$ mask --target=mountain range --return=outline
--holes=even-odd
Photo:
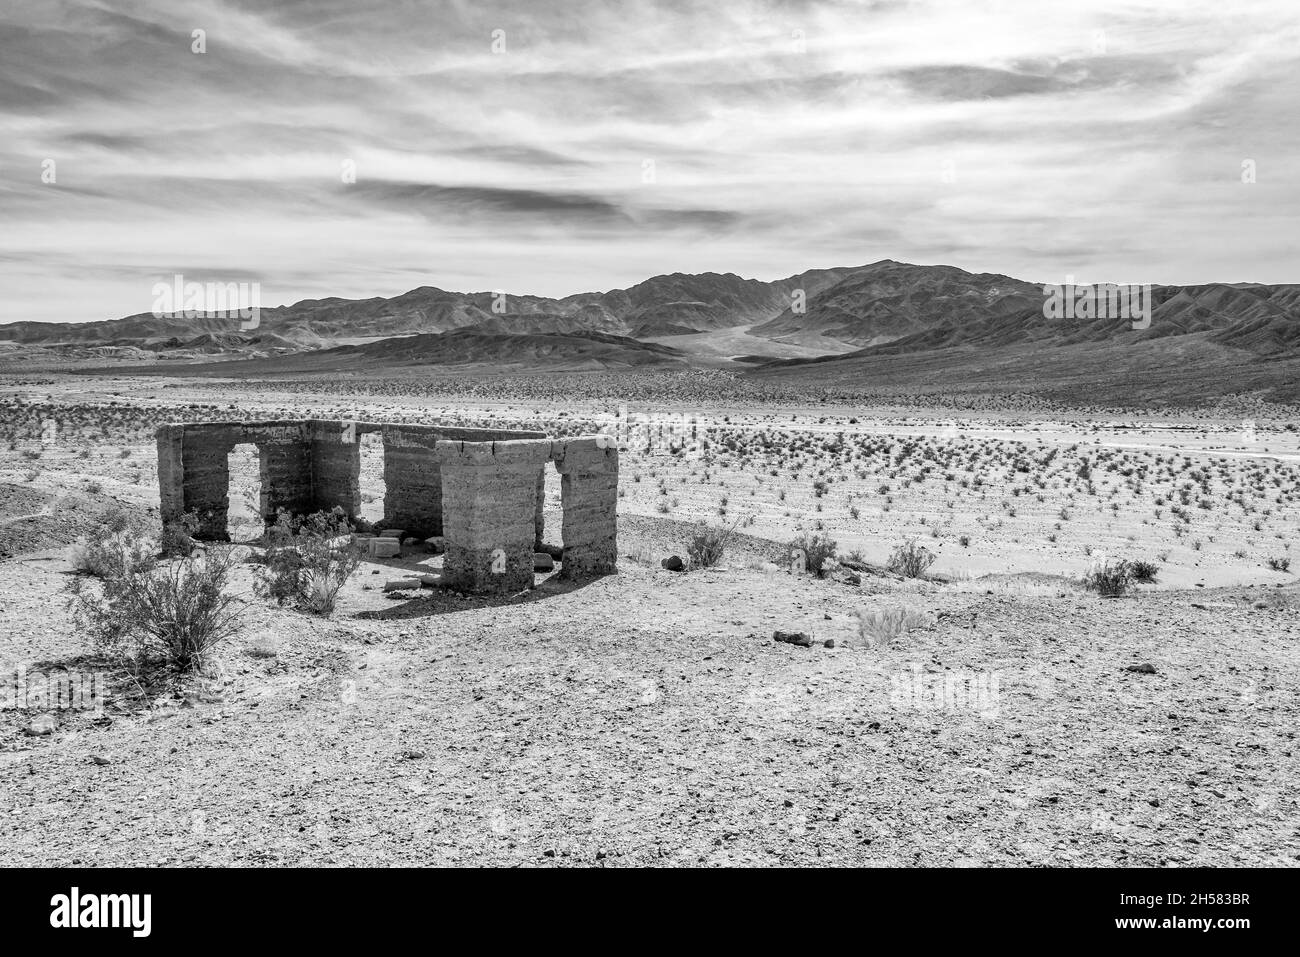
[[[439,371],[478,369],[633,369],[681,366],[729,367],[746,376],[805,377],[857,387],[1012,388],[1045,392],[1089,369],[1122,393],[1115,370],[1182,383],[1153,390],[1209,396],[1244,390],[1275,401],[1300,398],[1300,285],[1237,283],[1151,287],[1151,325],[1137,329],[1117,318],[1050,319],[1044,313],[1044,284],[943,265],[916,265],[886,260],[867,265],[811,270],[770,282],[716,273],[658,275],[628,288],[556,298],[484,292],[458,294],[427,285],[391,298],[309,300],[260,310],[260,326],[243,332],[234,318],[144,314],[86,323],[19,322],[0,325],[0,365],[34,357],[165,364],[235,362],[230,373],[335,371],[391,365]],[[1191,388],[1186,374],[1197,369],[1207,381]]]

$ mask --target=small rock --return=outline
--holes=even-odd
[[[832,638],[824,641],[824,647],[830,649],[836,648],[836,640]]]
[[[378,532],[379,538],[393,538],[400,541],[404,537],[405,531],[404,529],[383,529]]]
[[[103,766],[112,764],[111,759],[102,755],[93,755],[92,760],[96,765]]]
[[[411,590],[420,588],[421,584],[420,579],[407,578],[405,579],[396,579],[386,581],[384,585],[384,592],[398,591],[403,590]]]
[[[544,552],[536,552],[533,554],[534,566],[534,570],[538,572],[549,572],[554,570],[555,564],[552,556]]]
[[[1156,668],[1151,663],[1145,663],[1141,664],[1128,666],[1124,669],[1130,672],[1144,674],[1157,674]]]
[[[777,642],[787,643],[803,647],[811,647],[813,643],[811,636],[802,632],[787,632],[778,630],[773,632],[773,639]]]
[[[420,544],[420,539],[413,537],[407,537],[402,540],[402,546],[416,546]]]
[[[33,719],[28,725],[26,729],[26,733],[33,736],[47,736],[53,733],[57,729],[58,725],[57,719],[52,714],[42,714]]]
[[[402,751],[402,757],[407,760],[418,760],[426,757],[426,753],[425,751],[414,749]]]
[[[662,560],[661,565],[664,569],[675,572],[682,571],[685,567],[682,559],[676,554]]]
[[[437,554],[442,554],[445,550],[445,538],[441,536],[435,536],[424,539],[424,541],[430,552]]]

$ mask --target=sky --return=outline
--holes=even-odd
[[[658,273],[715,271],[768,280],[815,268],[893,260],[945,264],[1040,282],[1300,282],[1300,4],[1293,0],[854,2],[847,0],[510,0],[274,0],[0,0],[0,320],[88,321],[150,311],[156,282],[259,282],[263,307],[310,298],[392,296],[419,286],[554,296],[628,286]]]

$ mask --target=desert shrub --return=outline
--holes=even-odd
[[[193,537],[200,525],[200,520],[197,512],[191,511],[183,514],[179,519],[165,524],[161,540],[161,550],[165,556],[188,556],[193,550],[196,544]]]
[[[304,611],[325,615],[333,612],[339,591],[361,562],[361,547],[352,539],[353,527],[341,511],[322,512],[300,519],[281,509],[277,515],[277,523],[269,530],[264,567],[260,569],[254,586],[257,594],[275,599],[280,605],[290,601]]]
[[[1271,557],[1266,560],[1268,567],[1275,571],[1284,572],[1288,572],[1290,567],[1290,558],[1285,556]]]
[[[1097,562],[1083,576],[1082,583],[1087,590],[1097,591],[1102,597],[1117,597],[1125,594],[1134,581],[1133,564],[1124,560]]]
[[[837,543],[826,536],[813,533],[803,533],[794,539],[790,545],[791,550],[801,550],[805,557],[807,570],[814,573],[818,577],[824,577],[827,572],[825,565],[828,560],[835,559],[837,554]]]
[[[691,569],[710,567],[721,561],[725,553],[726,542],[736,527],[735,524],[726,528],[720,528],[709,526],[701,521],[696,527],[687,546],[688,564]]]
[[[1155,583],[1159,569],[1156,563],[1139,559],[1131,562],[1130,565],[1132,571],[1133,581],[1140,583]]]
[[[73,571],[80,575],[87,575],[106,580],[110,580],[122,577],[136,567],[150,567],[154,564],[156,547],[153,541],[129,528],[116,528],[114,523],[99,526],[86,537],[80,538],[69,547],[67,557]]]
[[[884,648],[909,631],[927,623],[928,619],[925,614],[907,606],[888,606],[880,610],[859,609],[856,614],[858,618],[858,631],[861,638],[871,646],[877,648]]]
[[[200,558],[179,560],[163,566],[156,565],[151,552],[146,560],[135,562],[128,555],[119,574],[97,583],[75,577],[69,586],[68,606],[78,631],[89,637],[96,652],[137,673],[149,664],[160,663],[183,672],[202,672],[208,669],[215,648],[239,629],[233,597],[225,591],[233,561],[228,548],[213,548]]]
[[[896,547],[888,560],[887,567],[890,571],[908,578],[917,578],[922,577],[935,560],[936,556],[923,546],[918,545],[915,541],[910,541]]]

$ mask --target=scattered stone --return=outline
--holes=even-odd
[[[395,579],[386,581],[384,585],[384,592],[388,592],[417,589],[421,587],[421,583],[420,579],[407,578],[403,579]]]
[[[535,552],[533,556],[534,564],[534,570],[538,572],[549,572],[554,570],[555,564],[552,556],[544,552]]]
[[[661,565],[664,569],[676,572],[684,570],[684,563],[680,556],[673,555],[662,560]]]
[[[400,541],[394,538],[385,536],[369,540],[368,545],[370,558],[388,558],[400,556],[401,548]]]
[[[400,542],[405,533],[405,529],[383,529],[378,534],[380,538],[391,538],[396,539]]]
[[[106,766],[112,764],[112,760],[106,756],[100,755],[93,755],[92,758],[93,763],[100,766]]]
[[[416,546],[420,544],[420,540],[415,537],[407,537],[402,540],[402,546]]]
[[[402,758],[408,760],[418,760],[426,757],[426,751],[415,749],[410,749],[402,751]]]
[[[806,633],[800,632],[787,632],[778,630],[773,632],[773,639],[777,642],[787,643],[803,647],[812,647],[813,643],[811,636]]]
[[[836,640],[832,638],[824,641],[824,647],[831,649],[836,648]]]
[[[437,587],[441,582],[441,576],[437,574],[423,574],[419,576],[419,583],[425,587]]]
[[[424,539],[424,543],[433,554],[442,554],[445,550],[445,538],[442,536],[435,536]]]
[[[1126,671],[1143,674],[1157,674],[1155,666],[1149,663],[1143,663],[1136,665],[1130,665],[1125,668]]]
[[[28,725],[26,729],[26,733],[33,736],[47,736],[53,733],[57,729],[58,725],[57,719],[52,714],[41,714],[32,720]]]

